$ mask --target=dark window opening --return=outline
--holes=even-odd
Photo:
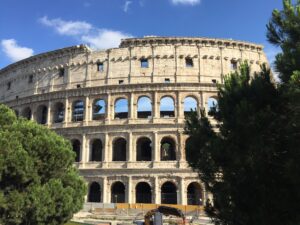
[[[57,104],[56,102],[54,109],[54,113],[53,122],[56,123],[60,123],[64,121],[64,115],[65,111],[63,103],[58,102]]]
[[[114,203],[125,203],[125,187],[123,183],[119,182],[116,182],[112,185],[111,190],[111,202]]]
[[[95,182],[94,182],[90,185],[88,197],[88,202],[101,202],[101,188],[99,184]]]
[[[233,61],[232,59],[231,64],[231,70],[237,70],[237,61]]]
[[[148,183],[145,182],[141,182],[137,184],[136,189],[136,203],[151,203],[152,201],[151,188]]]
[[[177,193],[176,186],[171,182],[167,182],[163,184],[161,188],[161,203],[164,204],[177,204]]]
[[[184,114],[185,116],[189,116],[192,112],[197,110],[197,102],[195,98],[191,97],[186,97],[184,100]]]
[[[63,77],[65,74],[65,70],[66,69],[62,68],[60,69],[59,70],[59,77]]]
[[[79,84],[76,85],[77,88],[81,88],[81,85]]]
[[[119,84],[123,84],[124,82],[124,80],[119,80]]]
[[[152,143],[150,139],[145,137],[138,139],[137,144],[137,161],[151,161],[152,157]]]
[[[30,75],[28,78],[28,83],[33,83],[33,75]]]
[[[149,66],[148,59],[142,59],[140,60],[141,64],[141,68],[148,68]]]
[[[92,142],[91,151],[91,156],[90,161],[94,161],[98,162],[102,161],[102,143],[100,139],[96,139]]]
[[[73,151],[74,151],[76,155],[75,156],[75,162],[79,162],[80,161],[80,157],[81,145],[79,140],[76,139],[72,141],[72,145]]]
[[[169,78],[165,78],[165,83],[170,83],[170,79]]]
[[[126,161],[127,157],[127,143],[125,139],[123,138],[117,138],[113,143],[113,157],[112,161]]]
[[[21,116],[29,120],[31,119],[32,113],[31,109],[28,107],[27,107],[22,111]]]
[[[104,70],[104,66],[102,62],[101,63],[97,63],[97,69],[99,72],[103,72]]]
[[[216,79],[212,79],[212,83],[216,84],[217,82],[217,80]]]
[[[193,59],[189,57],[188,57],[184,59],[186,60],[185,61],[186,67],[193,67],[194,66],[193,61]]]
[[[176,160],[175,144],[173,140],[169,138],[163,138],[161,142],[161,161],[172,161]]]
[[[37,123],[42,124],[46,124],[47,122],[47,111],[48,111],[46,106],[42,105],[43,106],[39,106],[37,110]]]
[[[187,189],[187,199],[188,205],[202,205],[203,203],[202,194],[202,190],[200,184],[194,182],[190,184],[189,185]]]
[[[11,88],[11,82],[8,82],[7,85],[7,90],[10,90]]]

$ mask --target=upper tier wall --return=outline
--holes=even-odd
[[[10,65],[0,71],[0,101],[8,101],[33,95],[38,94],[69,89],[97,86],[122,84],[178,82],[176,83],[187,82],[191,83],[198,82],[203,83],[222,82],[222,77],[232,71],[232,62],[240,63],[246,59],[251,66],[252,72],[259,71],[261,63],[268,63],[261,45],[237,41],[217,39],[195,38],[169,38],[149,37],[147,38],[136,38],[123,40],[119,48],[97,51],[93,51],[84,45],[76,46],[62,49],[37,55]],[[147,60],[147,65],[145,68],[141,66],[141,59]],[[187,66],[186,64],[186,58],[191,59],[193,66]],[[99,72],[99,64],[104,64]]]

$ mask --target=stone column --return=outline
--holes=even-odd
[[[152,84],[154,82],[154,78],[155,68],[155,58],[154,51],[154,47],[155,46],[151,45],[152,59],[152,74],[151,72]]]
[[[107,61],[106,72],[106,84],[108,84],[109,78],[109,69],[110,63],[109,65],[110,57],[110,50],[108,50],[106,51],[107,55],[107,59],[106,63]]]
[[[128,178],[127,193],[127,202],[129,203],[133,203],[132,194],[132,178],[130,175]]]
[[[178,92],[176,94],[177,102],[176,100],[177,104],[177,109],[176,107],[177,111],[177,118],[180,119],[184,119],[184,113],[183,104],[184,106],[183,101],[183,99],[181,99],[181,94],[182,93]]]
[[[86,72],[85,81],[85,85],[86,87],[90,87],[91,85],[91,76],[89,60],[89,52],[86,52]]]
[[[223,60],[223,47],[219,47],[220,51],[220,60],[221,74],[221,83],[224,83],[224,75]]]
[[[127,161],[129,162],[133,161],[132,156],[132,143],[133,145],[132,136],[132,132],[130,132],[128,133],[128,137],[127,152]]]
[[[129,61],[129,72],[128,76],[129,78],[129,82],[127,83],[131,83],[131,81],[132,73],[131,75],[132,70],[131,72],[132,68],[132,64],[131,66],[132,60],[132,47],[128,47],[129,54],[129,58],[128,63]]]
[[[65,102],[64,106],[65,105],[64,120],[64,124],[67,125],[70,120],[69,118],[70,112],[70,108],[69,101],[68,97],[66,97]]]
[[[109,158],[108,156],[109,150],[109,138],[108,133],[105,133],[104,140],[104,147],[102,153],[102,160],[103,162],[107,162]]]
[[[48,103],[47,119],[47,122],[48,128],[51,124],[51,109],[52,111],[51,107],[52,105],[50,100]]]
[[[199,84],[201,81],[201,49],[200,51],[201,47],[200,45],[197,45],[198,51],[198,63],[199,73],[198,71],[199,79],[198,77],[199,80]]]
[[[80,162],[84,163],[87,162],[86,155],[86,134],[83,134],[82,137],[81,149],[80,156]]]
[[[160,146],[158,142],[158,135],[157,131],[154,131],[153,134],[153,148],[152,152],[153,152],[152,160],[155,162],[161,161],[160,160]]]
[[[111,95],[109,94],[107,95],[106,108],[106,116],[105,120],[107,124],[108,123],[109,125],[111,118],[112,111],[111,106],[112,108],[111,101]]]
[[[89,100],[89,96],[86,96],[85,98],[84,113],[84,123],[87,124],[90,119],[90,114],[89,110],[90,112],[89,108],[90,110]]]
[[[109,203],[108,199],[109,195],[108,190],[109,192],[107,185],[108,185],[107,182],[107,177],[103,177],[102,180],[102,202],[105,203]]]
[[[153,118],[158,118],[160,117],[159,112],[159,102],[158,98],[157,94],[158,95],[156,91],[153,93],[153,102],[152,100],[153,108]]]
[[[178,142],[178,158],[177,160],[181,162],[183,162],[185,159],[185,152],[183,140],[183,134],[182,132],[178,132],[177,136]]]
[[[180,180],[180,204],[185,205],[187,205],[187,199],[185,187],[185,181],[183,177],[181,177]]]
[[[160,204],[161,202],[160,190],[159,183],[159,178],[157,177],[155,177],[154,192],[155,203],[154,201],[155,204]]]
[[[135,119],[136,117],[136,113],[134,101],[134,93],[131,93],[130,96],[129,106],[129,110],[130,116],[129,114],[129,119]]]

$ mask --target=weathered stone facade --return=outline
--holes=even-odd
[[[262,46],[239,41],[203,38],[180,38],[147,37],[122,40],[119,48],[98,51],[94,51],[83,45],[66,48],[34,56],[10,65],[0,71],[0,101],[10,106],[20,115],[44,124],[72,141],[74,150],[77,154],[77,166],[89,185],[89,194],[86,201],[100,202],[155,203],[202,204],[208,196],[201,182],[188,166],[185,159],[185,145],[187,137],[184,133],[184,116],[189,110],[186,105],[186,98],[195,103],[195,109],[208,108],[209,97],[216,97],[216,83],[222,83],[225,75],[235,70],[239,63],[245,60],[249,62],[252,72],[258,71],[261,64],[267,62]],[[141,97],[147,97],[151,106],[146,111],[140,104]],[[120,108],[116,107],[119,99],[123,101]],[[163,106],[164,97],[169,97],[167,103]]]

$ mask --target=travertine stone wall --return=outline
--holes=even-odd
[[[96,194],[87,196],[87,202],[94,198],[102,202],[108,203],[113,201],[112,186],[119,181],[123,183],[125,189],[124,202],[135,203],[139,197],[137,185],[144,181],[151,187],[151,203],[162,203],[168,194],[163,192],[163,185],[168,182],[175,186],[177,204],[200,204],[205,201],[208,196],[202,183],[187,165],[185,154],[185,144],[188,137],[183,133],[184,125],[184,104],[186,97],[191,97],[195,100],[197,110],[204,108],[208,109],[208,101],[211,97],[216,98],[217,94],[216,83],[222,83],[225,75],[234,71],[236,66],[243,61],[247,61],[251,67],[252,73],[260,69],[260,65],[267,62],[262,46],[245,42],[219,39],[197,38],[148,37],[127,39],[123,40],[119,48],[97,51],[93,51],[85,45],[76,46],[57,50],[37,55],[10,65],[0,70],[0,101],[8,105],[22,116],[27,116],[26,112],[30,111],[29,119],[35,120],[45,125],[71,140],[76,140],[80,141],[79,159],[76,164],[89,185],[96,182],[100,189]],[[142,138],[148,138],[151,142],[151,159],[144,161],[137,161],[137,143]],[[120,161],[113,161],[113,151],[114,141],[123,137],[126,141],[126,160]],[[139,118],[137,112],[139,98],[147,95],[151,101],[151,116],[147,118]],[[173,142],[175,153],[175,160],[164,161],[161,157],[162,146],[161,141],[167,138]],[[162,97],[171,97],[174,102],[174,116],[161,116],[160,107]],[[128,102],[128,117],[121,119],[115,118],[115,107],[116,101],[121,98],[125,98]],[[105,103],[105,112],[100,119],[93,119],[94,101],[101,98]],[[92,161],[92,147],[94,139],[99,139],[102,144],[101,161]],[[75,103],[78,99],[82,101],[82,121],[74,121]],[[60,122],[55,121],[58,102],[63,106],[63,117]],[[199,185],[201,194],[196,197],[192,194],[189,188],[191,183]],[[141,60],[146,60],[148,65],[144,69],[141,65]],[[194,202],[190,199],[201,196],[201,202]],[[103,64],[103,70],[98,71],[99,63]],[[192,60],[192,66],[187,64],[187,59]]]

